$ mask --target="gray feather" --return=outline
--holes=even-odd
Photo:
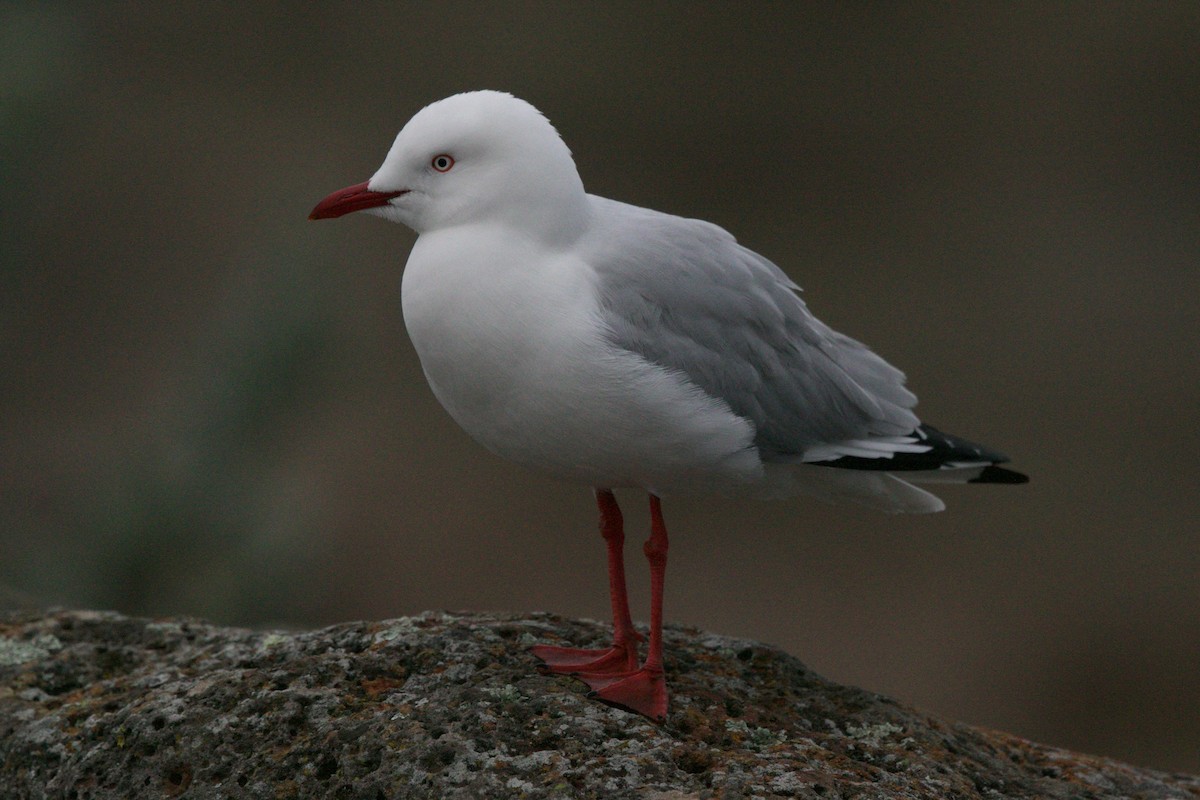
[[[603,313],[613,343],[667,369],[676,370],[713,397],[719,398],[756,426],[756,443],[765,461],[794,461],[810,447],[846,440],[907,434],[919,424],[911,409],[917,398],[903,386],[904,375],[854,339],[836,333],[814,317],[798,295],[798,287],[774,264],[738,244],[730,234],[716,226],[592,196],[596,224],[583,252],[596,272]]]

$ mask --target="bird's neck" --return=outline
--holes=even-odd
[[[514,187],[510,200],[496,210],[499,219],[545,246],[555,249],[569,247],[585,233],[590,223],[590,204],[578,175],[573,172],[569,175],[558,176],[553,182],[543,179]]]

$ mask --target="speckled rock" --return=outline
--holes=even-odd
[[[871,798],[1200,798],[1200,778],[1159,773],[940,720],[878,695],[825,681],[789,655],[761,644],[673,626],[666,632],[672,711],[664,727],[587,699],[585,686],[567,677],[540,676],[526,648],[538,640],[594,647],[606,641],[607,626],[546,615],[510,616],[434,613],[388,621],[351,623],[311,632],[263,632],[218,627],[187,619],[134,620],[112,613],[57,611],[0,616],[0,797],[9,798],[538,798]]]

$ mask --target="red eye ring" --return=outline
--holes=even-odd
[[[440,154],[433,157],[431,161],[431,167],[436,171],[442,173],[448,172],[455,164],[454,158],[448,154]]]

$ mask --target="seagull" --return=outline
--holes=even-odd
[[[859,342],[827,327],[809,311],[796,285],[781,269],[714,225],[588,194],[565,142],[541,111],[506,92],[474,91],[448,97],[423,108],[402,128],[381,166],[369,180],[330,194],[315,206],[309,219],[327,219],[361,211],[406,225],[418,234],[404,270],[401,289],[403,317],[429,385],[450,416],[482,446],[523,466],[594,488],[607,555],[614,634],[611,646],[599,650],[540,645],[532,648],[543,672],[576,676],[590,686],[590,697],[663,723],[669,710],[662,644],[663,593],[669,541],[659,498],[674,494],[729,491],[776,496],[804,493],[827,501],[856,503],[889,512],[937,512],[943,501],[914,483],[1025,483],[1027,476],[999,466],[1005,455],[920,423],[903,374]],[[650,568],[651,606],[647,655],[639,664],[640,634],[634,626],[626,593],[623,521],[613,490],[624,487],[647,491],[652,529],[643,549]]]

